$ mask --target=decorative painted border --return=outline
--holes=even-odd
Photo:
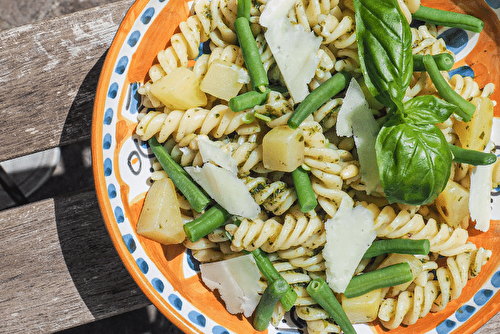
[[[132,135],[125,141],[121,147],[117,146],[116,134],[119,116],[135,123],[139,107],[139,102],[137,94],[137,84],[132,84],[128,87],[124,87],[132,56],[143,38],[148,28],[154,21],[158,14],[168,4],[167,0],[150,0],[137,16],[116,57],[110,60],[113,69],[107,87],[101,124],[94,124],[94,131],[101,132],[100,136],[92,136],[103,140],[93,145],[99,146],[102,151],[102,166],[96,167],[96,184],[100,182],[99,190],[105,184],[105,194],[100,194],[100,201],[108,201],[102,207],[110,207],[113,213],[111,224],[116,225],[125,248],[133,260],[135,268],[129,268],[142,275],[141,279],[147,282],[156,292],[162,303],[167,303],[173,311],[177,311],[176,320],[194,332],[221,334],[230,332],[215,321],[207,317],[175,290],[148,256],[138,240],[124,209],[122,188],[117,173],[131,185],[135,179],[147,180],[152,158],[145,144]],[[471,299],[429,333],[447,334],[462,327],[475,314],[490,301],[500,288],[500,270],[496,272]],[[475,45],[475,36],[461,31],[442,31],[442,38],[449,38],[450,45],[460,57]],[[197,262],[186,252],[183,259],[185,278],[197,273]],[[492,199],[493,208],[492,219],[500,219],[500,189],[495,189]],[[148,190],[149,185],[145,182],[140,186],[130,188],[129,199]],[[355,325],[359,333],[372,333],[370,327],[366,325]],[[485,0],[499,15],[500,1]],[[474,75],[470,67],[463,67],[456,70],[463,74]],[[121,93],[126,91],[125,102],[120,109]],[[496,118],[495,129],[500,127],[500,121]],[[495,137],[500,143],[500,133],[496,133]],[[273,334],[281,331],[270,329]],[[292,331],[293,334],[301,331]],[[289,329],[283,328],[289,333]]]

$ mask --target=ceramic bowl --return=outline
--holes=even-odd
[[[150,182],[152,155],[145,144],[134,134],[139,106],[137,90],[139,83],[144,82],[149,68],[156,60],[156,53],[165,47],[181,21],[185,20],[189,13],[189,3],[183,0],[138,0],[131,7],[123,19],[105,60],[97,90],[93,117],[92,140],[92,151],[96,190],[103,216],[111,238],[123,262],[133,278],[145,294],[158,309],[181,329],[187,333],[251,333],[256,332],[246,318],[229,314],[219,299],[200,282],[198,264],[181,245],[164,246],[141,237],[135,232],[139,214]],[[487,233],[480,233],[470,228],[470,239],[478,246],[493,250],[492,258],[483,268],[479,276],[468,282],[459,299],[449,303],[444,311],[428,315],[412,326],[399,328],[390,332],[399,333],[472,333],[500,310],[500,236],[499,223],[500,215],[499,188],[492,192],[492,216],[491,227]],[[480,35],[468,33],[459,29],[442,31],[442,35],[458,57],[454,70],[474,77],[481,86],[488,82],[494,82],[497,88],[492,99],[500,102],[500,25],[498,20],[500,2],[491,0],[463,1],[434,0],[422,2],[438,8],[465,12],[482,18],[486,26]],[[274,333],[283,332],[287,327],[300,328],[303,324],[292,314],[279,329],[268,329]],[[375,323],[370,325],[356,325],[358,333],[386,332],[381,326]],[[496,142],[500,143],[500,131],[495,131]],[[500,118],[500,106],[496,106],[495,115]],[[500,129],[500,123],[495,119],[495,130]]]

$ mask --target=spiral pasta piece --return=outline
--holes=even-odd
[[[340,327],[337,326],[330,317],[327,312],[317,305],[310,306],[300,306],[296,307],[296,312],[298,317],[303,320],[307,322],[308,333],[322,334],[335,333],[340,333]]]
[[[312,236],[316,240],[312,244],[312,248],[307,247],[303,245],[292,247],[289,249],[277,251],[277,255],[282,259],[287,261],[296,268],[300,268],[306,270],[308,273],[313,272],[321,272],[318,274],[323,274],[326,268],[325,261],[322,254],[318,249],[320,247],[324,245],[322,238],[323,231]],[[311,244],[310,239],[308,244]]]
[[[435,277],[431,274],[424,272],[415,283],[413,291],[408,290],[404,291],[395,298],[390,298],[384,299],[380,307],[378,315],[382,325],[388,329],[392,329],[396,328],[402,324],[407,325],[412,325],[420,318],[424,317],[430,312],[437,312],[445,308],[450,301],[457,299],[460,295],[468,280],[477,276],[481,268],[488,260],[492,252],[480,247],[478,250],[461,253],[455,256],[446,258],[446,265],[436,269]]]
[[[195,242],[192,242],[187,239],[183,243],[185,247],[191,251],[194,258],[202,263],[213,262],[219,261],[230,258],[232,256],[227,256],[221,249],[221,245],[218,243],[210,241],[207,237],[205,237]]]
[[[194,6],[195,16],[198,18],[202,25],[204,33],[207,34],[211,41],[215,46],[224,47],[231,44],[234,45],[237,43],[237,37],[235,32],[233,23],[236,19],[237,7],[237,2],[234,0],[200,0],[195,2]]]
[[[240,47],[233,45],[228,45],[224,47],[217,47],[212,50],[210,54],[202,54],[197,58],[193,67],[193,72],[199,80],[203,79],[208,70],[209,65],[215,60],[221,60],[244,68],[244,61],[242,53]],[[243,69],[245,71],[247,70]]]
[[[226,230],[232,234],[232,245],[234,251],[242,251],[240,250],[252,251],[260,247],[263,250],[268,253],[272,253],[278,250],[285,249],[305,243],[311,237],[321,232],[323,223],[313,210],[310,214],[304,214],[298,208],[294,207],[287,212],[282,221],[277,218],[271,218],[266,220],[258,219],[243,219],[240,224],[236,229],[232,226],[226,226]]]
[[[467,242],[468,236],[468,231],[460,227],[452,228],[445,224],[438,225],[437,221],[431,217],[426,223],[421,214],[414,214],[406,210],[401,210],[397,214],[392,206],[384,206],[381,211],[375,204],[359,203],[373,212],[375,220],[374,227],[379,238],[406,238],[418,240],[427,238],[430,242],[430,251],[443,256],[453,256],[461,253],[473,251],[477,248],[474,244]]]
[[[261,205],[268,211],[276,215],[280,215],[287,211],[295,202],[297,200],[297,196],[293,187],[289,187],[285,182],[281,181],[269,182],[269,180],[264,177],[252,177],[248,176],[243,178],[242,178],[257,204]]]
[[[185,111],[175,110],[168,112],[153,111],[148,113],[140,120],[136,129],[136,134],[144,141],[156,135],[159,142],[163,144],[172,134],[177,142],[186,136],[192,133],[209,134],[216,138],[220,138],[235,131],[239,134],[246,134],[261,131],[257,123],[247,124],[245,118],[247,113],[244,111],[236,113],[232,112],[227,105],[217,105],[210,110],[202,108],[192,108]]]
[[[445,42],[442,38],[437,39],[437,31],[436,27],[431,25],[426,24],[420,26],[417,28],[411,28],[412,38],[412,54],[429,54],[433,55],[445,52],[449,53],[450,51],[447,50]]]

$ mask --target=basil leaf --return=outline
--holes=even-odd
[[[369,89],[373,96],[384,105],[401,110],[403,97],[408,86],[413,72],[413,59],[411,47],[412,40],[410,27],[399,7],[396,0],[354,0],[358,52],[362,71]]]
[[[381,182],[387,199],[391,203],[397,202],[412,205],[424,205],[433,201],[445,187],[450,176],[452,163],[452,156],[447,143],[440,129],[435,124],[416,125],[403,122],[388,121],[378,134],[376,143],[377,159]]]
[[[459,108],[455,105],[431,95],[426,95],[413,98],[404,103],[405,122],[416,124],[433,124],[445,122],[453,113],[456,113]]]

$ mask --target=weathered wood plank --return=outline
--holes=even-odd
[[[0,333],[49,333],[76,326],[149,305],[150,303],[127,272],[113,246],[101,217],[95,193],[91,191],[71,196],[47,200],[0,212],[0,307]]]
[[[10,29],[0,33],[0,126],[1,130],[0,135],[0,160],[5,160],[15,157],[89,138],[91,126],[93,101],[100,71],[107,50],[125,13],[134,1],[124,0],[118,2],[31,25]]]

